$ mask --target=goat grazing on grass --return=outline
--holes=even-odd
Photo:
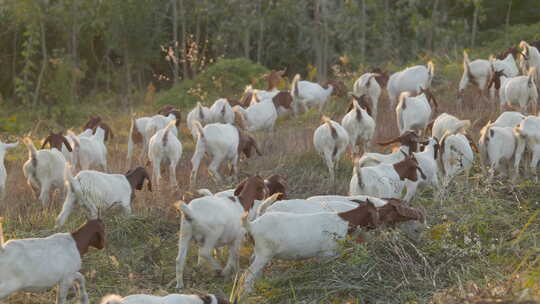
[[[514,128],[515,132],[518,136],[519,145],[516,151],[516,155],[520,155],[526,148],[531,154],[531,159],[528,167],[531,172],[535,176],[535,180],[538,181],[537,168],[538,163],[540,159],[540,118],[536,116],[527,116],[520,124],[520,125]],[[516,159],[516,167],[519,168],[520,159]]]
[[[461,105],[463,102],[464,91],[469,84],[473,84],[479,89],[481,98],[486,99],[484,92],[487,88],[488,83],[493,75],[493,66],[489,60],[479,59],[475,60],[471,62],[466,51],[463,51],[463,65],[464,71],[461,80],[459,84],[458,95],[458,101]]]
[[[89,304],[88,296],[83,275],[79,271],[82,264],[82,258],[87,252],[90,246],[101,250],[106,246],[105,228],[101,219],[88,221],[73,233],[57,233],[45,238],[37,238],[10,240],[6,243],[0,242],[0,292],[0,301],[18,291],[30,291],[46,289],[59,285],[56,304],[65,304],[69,289],[76,281],[79,286],[82,304]]]
[[[120,295],[108,295],[101,300],[100,304],[229,304],[229,301],[211,294],[205,295],[197,295],[175,294],[169,294],[165,296],[157,296],[142,294],[134,294],[122,298]]]
[[[162,161],[169,164],[169,182],[172,187],[177,187],[176,172],[176,168],[182,154],[182,145],[180,141],[171,131],[172,128],[175,128],[176,122],[172,120],[166,127],[158,131],[150,138],[148,155],[149,159],[152,162],[153,170],[152,178],[159,189],[160,185],[161,175],[161,165]]]
[[[479,147],[483,147],[479,151],[482,168],[489,162],[489,182],[493,179],[496,170],[501,170],[501,166],[504,166],[505,172],[507,177],[511,178],[513,184],[516,180],[518,175],[519,165],[519,160],[523,151],[520,152],[520,156],[515,154],[519,144],[519,135],[515,133],[513,127],[498,127],[488,123],[480,132]]]
[[[326,89],[319,84],[308,81],[300,81],[300,75],[296,74],[293,79],[292,84],[291,94],[293,97],[294,103],[293,101],[294,112],[298,114],[298,106],[301,106],[305,113],[307,111],[309,106],[319,106],[319,112],[322,112],[325,104],[329,98],[333,91],[334,87],[330,84],[328,85]]]
[[[370,115],[369,105],[364,110],[358,103],[356,97],[353,96],[353,108],[342,118],[341,124],[347,132],[349,136],[349,142],[353,156],[357,151],[357,145],[358,141],[361,141],[363,145],[363,153],[367,152],[375,131],[375,120]]]
[[[452,134],[459,133],[463,133],[471,126],[470,120],[461,120],[454,116],[447,113],[442,113],[433,121],[428,124],[426,133],[430,134],[440,142],[443,136],[447,131]]]
[[[12,143],[4,143],[0,140],[0,200],[4,200],[6,193],[6,189],[7,173],[4,161],[7,150],[10,149],[15,148],[18,144],[18,142]]]
[[[45,207],[49,201],[50,192],[64,187],[64,173],[66,166],[66,160],[62,153],[57,149],[47,150],[36,150],[35,146],[30,138],[26,137],[23,141],[29,151],[29,158],[23,166],[23,173],[35,195],[39,190],[39,199]]]
[[[535,116],[537,114],[538,92],[535,80],[535,68],[531,68],[526,76],[518,76],[501,80],[500,97],[500,110],[503,111],[505,105],[519,105],[520,111],[525,114],[529,105],[532,105],[532,111]]]
[[[398,104],[396,107],[396,112],[397,122],[400,133],[408,130],[412,130],[419,134],[423,133],[429,123],[431,116],[437,109],[437,102],[430,90],[426,89],[420,88],[420,93],[416,96],[412,97],[410,92],[405,92],[401,93]],[[431,101],[433,104],[433,110],[430,104]]]
[[[68,135],[73,142],[74,149],[73,150],[73,160],[74,164],[78,164],[82,170],[88,170],[92,166],[100,165],[104,171],[108,171],[107,160],[107,149],[104,142],[105,131],[101,127],[97,127],[95,134],[88,137],[75,135],[72,131],[68,130]]]
[[[399,136],[393,139],[389,140],[385,142],[380,142],[377,144],[385,146],[389,145],[393,143],[399,143],[401,144],[399,149],[389,154],[384,154],[372,152],[373,153],[364,153],[358,161],[358,166],[361,167],[374,166],[383,163],[392,164],[400,161],[404,158],[403,153],[408,154],[418,151],[418,143],[425,143],[425,140],[419,138],[417,134],[413,131],[406,131]]]
[[[324,123],[315,130],[313,137],[313,141],[316,151],[323,155],[330,174],[330,179],[335,180],[335,170],[342,154],[349,143],[349,136],[346,130],[338,123],[329,119],[325,115],[322,119]]]
[[[407,68],[404,70],[392,74],[389,79],[387,85],[387,89],[389,96],[391,108],[395,106],[398,98],[402,92],[408,91],[414,94],[418,94],[421,88],[427,89],[431,87],[431,83],[434,76],[434,64],[430,61],[428,61],[427,66],[419,65]]]
[[[108,141],[110,137],[111,141],[114,137],[111,127],[107,124],[103,122],[101,117],[99,116],[91,116],[89,120],[83,127],[83,131],[86,130],[92,130],[92,134],[95,134],[97,128],[99,127],[103,129],[105,133],[104,136],[104,141]]]
[[[373,119],[377,119],[378,102],[382,91],[381,89],[381,85],[377,82],[376,78],[379,74],[371,73],[365,73],[357,79],[353,85],[353,94],[356,96],[360,96],[365,95],[369,97],[371,103],[370,107],[373,112]]]
[[[474,161],[474,151],[478,152],[478,148],[469,135],[465,133],[451,133],[448,130],[442,137],[440,141],[440,167],[442,171],[442,187],[446,188],[455,176],[462,171],[464,172],[465,185],[468,185],[468,179],[469,173]]]
[[[61,212],[56,219],[56,226],[60,227],[64,225],[76,203],[87,208],[89,210],[91,218],[96,218],[98,214],[98,208],[105,206],[110,207],[117,203],[122,207],[126,215],[130,215],[132,211],[131,206],[132,201],[135,197],[135,190],[142,190],[144,181],[148,180],[148,189],[152,192],[151,182],[150,178],[146,170],[141,167],[128,171],[125,175],[119,174],[108,174],[91,170],[84,170],[79,172],[74,179],[68,166],[65,171],[66,181],[67,195]]]

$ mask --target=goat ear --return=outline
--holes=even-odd
[[[247,178],[246,178],[240,182],[236,187],[234,193],[235,196],[237,196],[242,192],[243,188],[245,185],[247,181]]]

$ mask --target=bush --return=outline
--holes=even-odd
[[[169,90],[159,93],[157,97],[157,101],[156,105],[160,107],[166,104],[176,105],[182,108],[191,108],[198,101],[209,104],[221,97],[234,97],[238,98],[246,85],[251,84],[257,88],[265,88],[265,81],[260,76],[268,72],[268,69],[263,66],[244,58],[234,59],[224,59],[222,58],[199,74],[193,79],[185,80],[174,86]]]

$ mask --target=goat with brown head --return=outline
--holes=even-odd
[[[130,185],[132,190],[131,195],[131,199],[133,199],[135,195],[135,190],[141,190],[143,189],[144,181],[147,180],[148,182],[147,186],[149,191],[152,191],[152,186],[150,177],[148,173],[145,168],[141,167],[137,167],[137,168],[129,170],[125,175]]]
[[[253,150],[260,156],[262,156],[262,155],[255,139],[252,135],[247,132],[240,129],[238,129],[239,133],[238,156],[242,153],[248,158],[250,158]]]
[[[237,185],[235,189],[234,194],[239,200],[243,207],[245,211],[249,211],[253,206],[255,200],[261,200],[265,199],[268,195],[268,188],[265,183],[263,178],[257,175],[246,178]]]
[[[265,79],[268,81],[267,91],[271,91],[277,89],[277,88],[279,84],[282,80],[282,76],[285,74],[285,70],[282,70],[278,71],[272,70],[269,74],[265,74],[261,77]]]
[[[101,117],[99,116],[91,116],[88,122],[83,126],[83,130],[90,129],[92,129],[94,135],[98,126],[99,127],[102,128],[105,132],[105,140],[106,142],[109,138],[113,139],[114,137],[111,127],[107,124],[103,122]]]
[[[106,244],[105,227],[103,221],[100,219],[93,219],[95,220],[90,220],[73,232],[71,234],[76,243],[79,252],[81,257],[88,252],[89,247],[93,247],[97,249],[101,249],[105,248]]]
[[[409,151],[410,153],[414,152],[418,152],[418,143],[427,143],[427,139],[420,139],[416,133],[417,132],[411,131],[410,130],[404,132],[399,136],[395,138],[388,141],[377,143],[380,145],[385,146],[398,142],[403,146],[405,146],[409,147]]]
[[[51,148],[55,148],[60,151],[62,151],[62,144],[64,144],[69,152],[71,152],[72,148],[69,142],[62,134],[62,132],[58,132],[58,133],[51,132],[48,136],[44,141],[41,147],[41,149],[45,149],[43,148],[48,144],[49,144]]]
[[[331,81],[327,81],[322,87],[325,89],[327,89],[329,84],[330,85],[333,87],[332,94],[334,96],[340,97],[344,97],[347,96],[347,88],[343,82],[344,81],[338,80],[329,80]]]
[[[405,202],[399,199],[394,198],[390,198],[384,206],[378,208],[379,212],[381,223],[394,227],[397,223],[411,221],[424,221],[424,216],[422,212],[416,208],[412,208]]]
[[[276,193],[280,193],[276,200],[282,200],[286,199],[286,182],[284,178],[279,175],[275,174],[268,177],[264,181],[269,191],[269,196],[274,194]]]
[[[415,182],[418,180],[417,171],[420,172],[422,179],[426,179],[425,175],[421,168],[419,167],[418,162],[413,153],[408,155],[401,150],[405,158],[401,161],[393,164],[394,169],[399,176],[400,180],[404,180],[407,179]]]
[[[380,219],[378,209],[369,200],[359,205],[359,206],[354,209],[347,211],[338,213],[338,216],[349,223],[349,233],[355,231],[358,227],[369,228],[377,228],[380,224]]]

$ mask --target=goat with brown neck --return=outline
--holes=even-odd
[[[103,221],[100,219],[96,219],[94,220],[90,220],[76,230],[71,233],[72,236],[76,243],[79,252],[81,257],[88,252],[89,247],[93,247],[97,249],[101,249],[105,248],[106,244],[105,227]]]
[[[105,141],[108,141],[109,138],[113,140],[114,136],[111,127],[107,124],[103,122],[101,117],[99,116],[91,116],[88,122],[83,126],[83,130],[91,129],[93,134],[95,134],[97,127],[98,127],[102,128],[105,132]]]
[[[67,139],[67,138],[62,135],[62,131],[57,133],[51,132],[44,141],[40,149],[44,149],[44,147],[48,144],[49,144],[51,148],[55,148],[60,151],[62,151],[62,145],[64,145],[69,152],[72,152],[72,148],[71,145]]]

